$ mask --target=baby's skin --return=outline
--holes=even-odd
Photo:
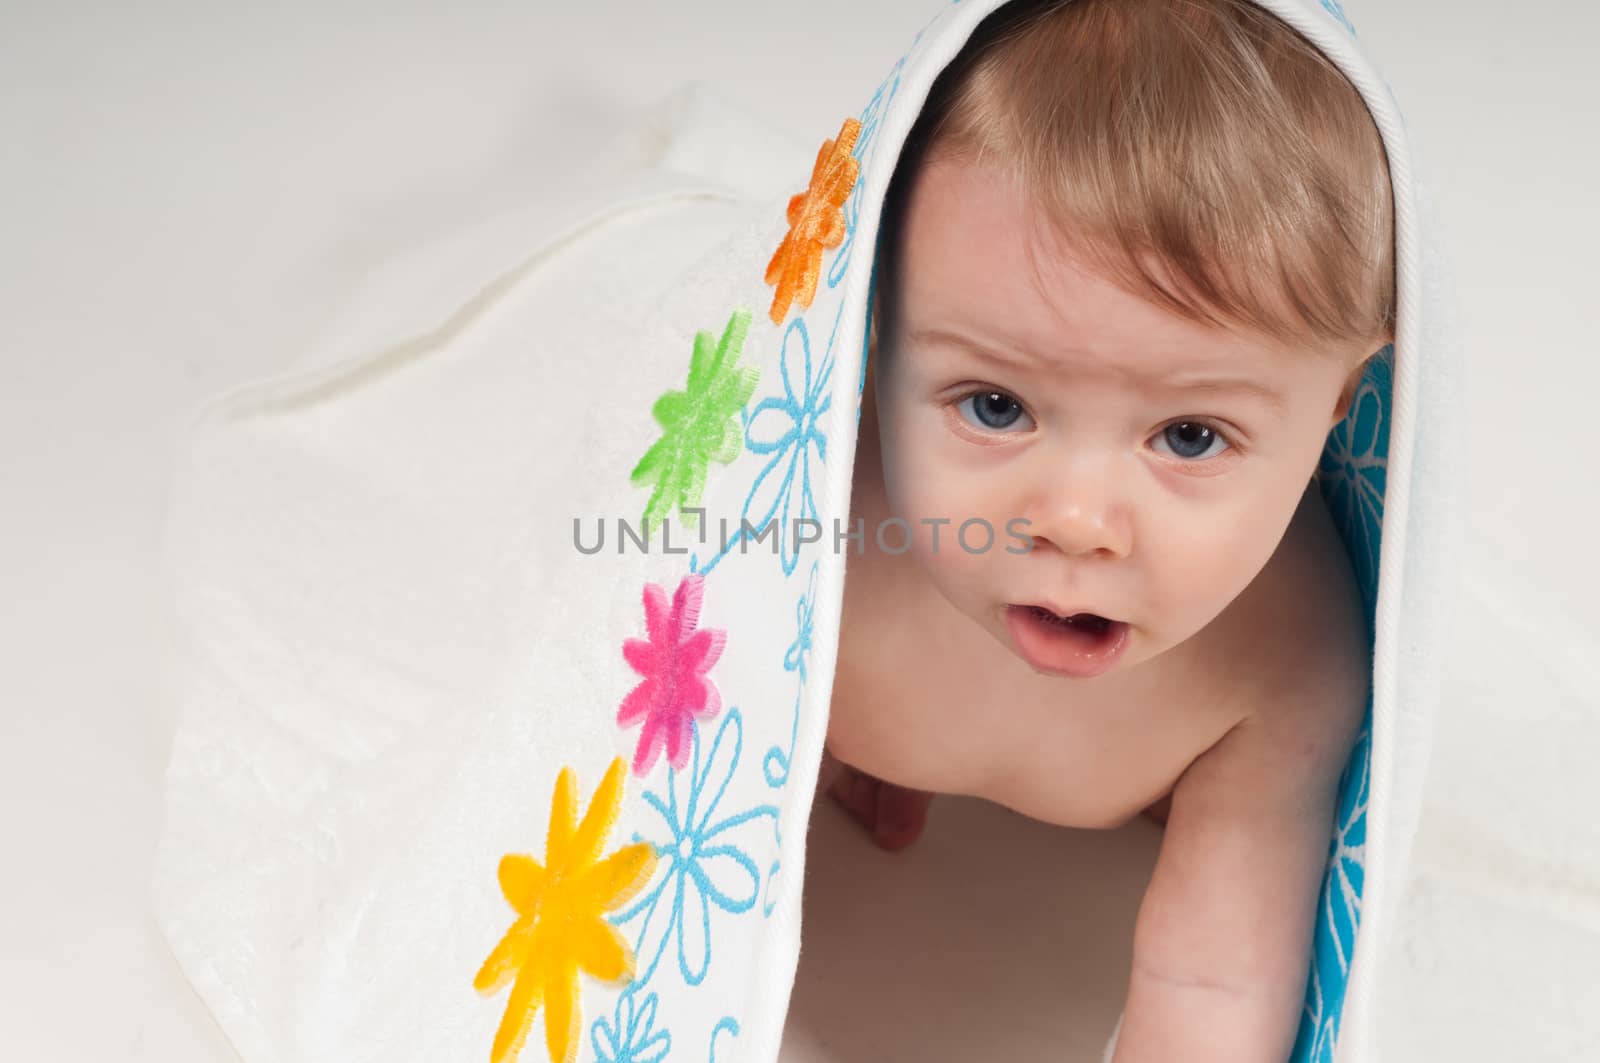
[[[868,363],[850,516],[865,521],[865,551],[848,553],[839,654],[821,783],[889,849],[915,842],[935,793],[973,794],[1055,825],[1113,829],[1145,811],[1165,825],[1160,853],[1136,920],[1132,970],[1114,1063],[1283,1063],[1295,1039],[1341,772],[1359,732],[1370,673],[1368,639],[1353,571],[1311,475],[1328,431],[1343,415],[1366,350],[1312,351],[1188,320],[1112,284],[1047,230],[1031,202],[1001,171],[938,156],[919,172],[905,218],[889,337]],[[976,525],[962,547],[955,532],[974,516],[996,529],[990,548]],[[1077,635],[1029,606],[1080,617]]]

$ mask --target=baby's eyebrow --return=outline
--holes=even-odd
[[[911,330],[909,337],[912,341],[941,345],[960,349],[986,360],[1023,369],[1048,369],[1048,365],[1019,350],[1011,350],[976,341],[957,332],[934,328]]]
[[[1244,395],[1260,401],[1281,415],[1286,411],[1286,402],[1282,394],[1257,380],[1239,377],[1218,377],[1188,378],[1133,371],[1129,375],[1142,383],[1170,392],[1176,392]],[[964,350],[986,360],[1023,369],[1049,369],[1054,367],[1022,351],[996,347],[977,342],[956,332],[930,328],[913,330],[909,338],[918,342],[939,344]]]
[[[1258,399],[1280,413],[1285,411],[1285,400],[1280,393],[1257,381],[1244,378],[1211,378],[1186,380],[1157,378],[1153,382],[1159,387],[1172,391],[1243,394]]]

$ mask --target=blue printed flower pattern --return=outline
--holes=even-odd
[[[1389,344],[1369,361],[1345,417],[1329,434],[1317,471],[1322,493],[1346,543],[1370,615],[1375,604],[1384,493],[1386,489],[1389,419],[1386,408],[1391,396],[1393,347]]]
[[[1332,1013],[1326,1005],[1318,971],[1313,968],[1308,988],[1307,1003],[1302,1014],[1301,1025],[1296,1045],[1291,1054],[1291,1063],[1332,1063],[1332,1055],[1336,1037],[1336,1025]]]
[[[877,89],[861,115],[861,132],[856,145],[856,154],[862,161],[863,173],[867,172],[867,163],[875,156],[878,142],[877,133],[883,116],[898,91],[905,59],[904,55]],[[829,286],[835,286],[844,275],[844,264],[853,248],[864,182],[859,182],[845,208],[847,230],[845,239],[829,275]],[[857,384],[857,400],[855,419],[859,423],[869,356],[870,328],[864,328]],[[875,258],[870,275],[866,300],[867,313],[871,315],[877,283],[877,262]]]
[[[1296,1063],[1329,1059],[1336,1039],[1359,921],[1364,883],[1367,815],[1370,797],[1371,703],[1369,698],[1365,727],[1356,743],[1340,783],[1340,796],[1320,898],[1313,948],[1313,962],[1295,1053],[1290,1058]]]
[[[861,128],[853,152],[861,164],[863,173],[875,154],[878,141],[877,134],[883,116],[898,90],[905,57],[902,57],[874,93],[859,118]],[[836,287],[843,278],[852,255],[863,193],[862,183],[858,181],[844,207],[846,234],[831,263],[827,276],[827,283],[830,288]]]
[[[797,520],[818,521],[812,472],[813,452],[817,463],[825,461],[827,440],[821,424],[831,404],[832,354],[814,366],[810,336],[804,317],[795,317],[785,329],[780,358],[783,395],[764,398],[751,413],[746,433],[746,445],[752,454],[771,456],[758,474],[743,507],[741,518],[760,532],[772,521],[777,521],[776,532],[784,575],[792,574],[798,562]]]
[[[1369,701],[1367,724],[1352,754],[1341,784],[1341,802],[1334,836],[1330,844],[1330,860],[1322,900],[1322,920],[1328,932],[1324,942],[1341,976],[1348,976],[1354,939],[1359,922],[1363,887],[1367,815],[1370,796],[1371,709]]]
[[[768,804],[713,822],[742,754],[744,719],[737,709],[728,711],[703,758],[700,720],[694,726],[688,773],[669,768],[665,791],[643,793],[643,799],[661,816],[667,836],[653,843],[666,869],[650,891],[612,920],[621,926],[636,923],[635,944],[640,970],[629,992],[637,992],[656,976],[662,959],[675,941],[678,968],[688,986],[701,985],[712,962],[712,907],[737,915],[753,906],[761,881],[749,852],[729,839],[734,828],[770,816],[777,850],[783,850],[778,807]],[[800,545],[796,522],[818,522],[816,491],[828,445],[824,419],[832,404],[834,346],[845,307],[838,303],[822,359],[814,358],[808,314],[797,315],[785,328],[779,351],[781,392],[741,411],[747,453],[766,459],[752,480],[733,538],[706,561],[692,553],[689,571],[706,577],[734,547],[747,545],[746,526],[759,539],[771,527],[784,576],[791,576],[798,564]],[[781,793],[789,779],[812,640],[818,564],[813,562],[804,594],[795,603],[795,636],[782,657],[784,669],[799,676],[788,744],[772,743],[762,760],[766,785]],[[649,1033],[657,997],[653,995],[635,1011],[620,1002],[614,1020],[597,1022],[591,1034],[602,1063],[662,1058],[666,1039]],[[897,89],[907,53],[878,88],[860,118],[863,131],[852,150],[858,162],[870,161],[880,121]],[[859,184],[848,201],[846,237],[825,272],[830,290],[842,281],[851,256],[862,202]],[[712,1030],[707,1057],[715,1063],[720,1036],[737,1037],[741,1024],[726,1014]],[[767,874],[761,912],[770,917],[776,903],[771,894],[782,862],[774,858]]]
[[[819,562],[813,561],[805,591],[796,603],[796,636],[784,653],[783,670],[797,673],[798,677],[791,722],[791,731],[787,747],[774,744],[768,748],[763,759],[763,773],[768,786],[780,790],[788,783],[798,729],[800,708],[805,688],[807,662],[812,646]],[[762,915],[770,918],[776,903],[772,896],[782,864],[782,826],[780,817],[774,817],[774,842],[778,855],[770,865],[762,895]]]
[[[795,741],[798,733],[798,716],[805,685],[807,660],[812,646],[814,610],[819,563],[814,561],[811,568],[806,589],[796,603],[796,636],[786,651],[783,662],[783,670],[798,673],[799,682],[796,693],[793,719],[788,749],[775,745],[768,749],[763,760],[763,770],[768,785],[780,789],[788,780]]]
[[[703,753],[700,728],[694,728],[689,771],[668,770],[665,796],[646,790],[642,799],[659,813],[666,829],[666,841],[650,841],[666,871],[639,901],[610,919],[615,925],[626,925],[642,915],[633,944],[640,968],[635,980],[640,987],[649,983],[674,937],[679,969],[687,985],[699,985],[705,978],[712,959],[712,906],[731,915],[747,911],[755,905],[761,877],[754,861],[735,841],[735,831],[744,824],[777,813],[776,806],[764,805],[713,821],[737,766],[743,747],[743,721],[736,707],[724,716],[709,749]]]
[[[712,1032],[708,1049],[708,1063],[717,1063],[716,1053],[718,1042],[718,1035],[726,1031],[731,1039],[737,1037],[740,1031],[740,1025],[737,1020],[729,1016],[724,1016],[716,1025]]]
[[[658,1003],[657,994],[651,993],[640,1002],[637,981],[619,996],[611,1020],[601,1017],[591,1026],[591,1040],[595,1053],[596,1063],[662,1063],[670,1053],[671,1039],[669,1031],[653,1029]]]

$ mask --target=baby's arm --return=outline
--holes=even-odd
[[[1293,1047],[1305,992],[1317,902],[1327,860],[1339,780],[1364,703],[1351,709],[1348,689],[1330,691],[1300,690],[1294,702],[1250,716],[1192,764],[1177,783],[1157,865],[1136,921],[1132,978],[1113,1063],[1208,1063],[1283,1063]]]

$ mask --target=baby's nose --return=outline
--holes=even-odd
[[[1072,482],[1053,485],[1026,514],[1031,523],[1024,531],[1033,537],[1035,549],[1048,546],[1073,557],[1126,558],[1131,550],[1131,523],[1120,495],[1110,476],[1078,476]]]
[[[1114,559],[1125,558],[1129,551],[1128,537],[1106,520],[1103,514],[1090,513],[1076,507],[1068,507],[1063,513],[1044,523],[1034,520],[1026,531],[1033,537],[1035,549],[1050,546],[1069,556]]]

